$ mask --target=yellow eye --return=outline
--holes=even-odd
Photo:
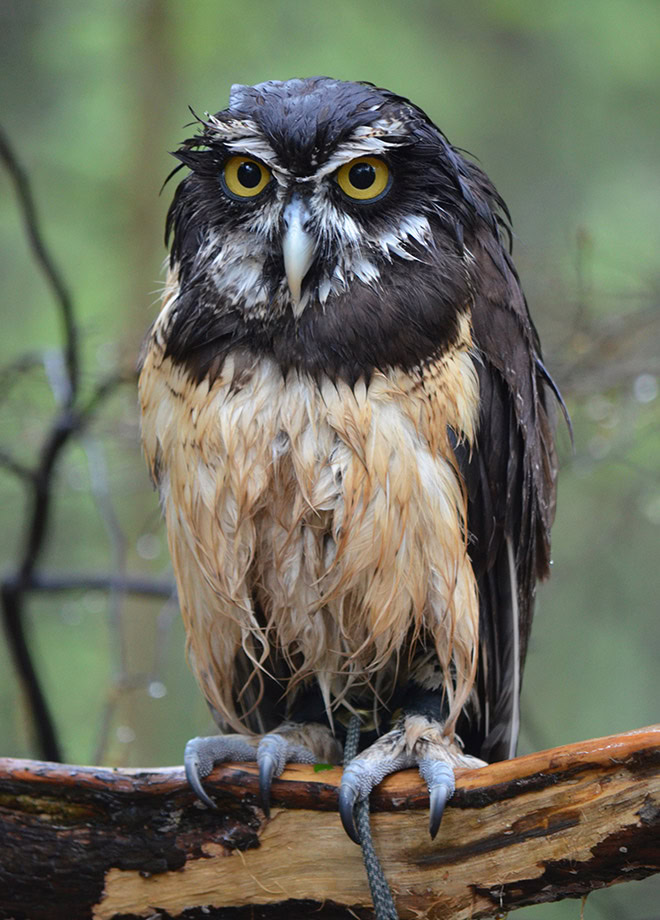
[[[225,164],[223,174],[225,188],[231,196],[238,198],[250,198],[259,195],[271,180],[271,173],[263,164],[249,157],[238,155],[230,158]]]
[[[350,198],[363,201],[376,199],[388,190],[390,183],[390,175],[388,167],[384,161],[375,157],[368,156],[355,159],[345,164],[337,171],[336,179],[342,191]]]

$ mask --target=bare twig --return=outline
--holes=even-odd
[[[37,352],[27,352],[5,365],[0,371],[0,402],[5,403],[13,386],[26,374],[37,367],[41,367],[43,363],[43,356]]]
[[[658,344],[660,340],[660,311],[655,303],[626,316],[609,317],[603,320],[591,322],[588,328],[580,331],[578,339],[570,338],[557,349],[552,362],[555,379],[565,396],[582,399],[594,394],[625,385],[642,373],[658,374],[660,370],[660,360],[658,356]],[[584,312],[579,322],[586,322]]]
[[[34,572],[25,586],[26,590],[37,592],[59,593],[83,590],[91,590],[108,591],[117,590],[129,594],[153,598],[169,599],[175,594],[175,588],[174,583],[162,580],[136,578],[131,576],[119,577],[113,574],[74,573],[70,574],[47,574]],[[7,578],[4,583],[12,586],[11,578]]]
[[[35,669],[31,661],[23,619],[24,595],[41,554],[50,519],[53,470],[62,449],[81,422],[74,409],[78,389],[79,371],[78,339],[72,300],[68,289],[45,243],[28,178],[5,134],[0,129],[0,157],[14,185],[31,249],[52,291],[62,319],[65,343],[65,383],[61,409],[42,445],[39,460],[32,474],[27,527],[16,575],[6,579],[2,586],[3,613],[8,642],[34,716],[40,747],[44,756],[54,759],[61,759],[53,721]]]
[[[29,483],[33,483],[33,471],[28,467],[18,461],[14,458],[6,451],[0,448],[0,467],[11,473],[15,476]]]
[[[3,619],[6,636],[18,674],[22,682],[26,697],[31,711],[40,749],[50,760],[61,761],[60,748],[56,733],[54,722],[30,654],[23,621],[23,592],[6,581],[0,587],[0,596],[2,601]]]
[[[164,597],[171,595],[170,586],[126,578],[121,564],[113,576],[68,576],[50,577],[37,574],[50,526],[54,491],[54,471],[63,452],[73,437],[80,434],[92,420],[102,403],[124,382],[134,379],[134,375],[116,374],[101,382],[83,402],[79,393],[80,366],[79,339],[72,296],[45,241],[27,174],[4,133],[0,129],[0,158],[13,182],[31,250],[50,287],[62,321],[64,343],[62,352],[51,350],[40,356],[58,408],[40,447],[37,460],[33,467],[21,463],[6,451],[0,452],[0,466],[22,480],[28,487],[28,507],[21,551],[14,571],[6,576],[0,587],[4,623],[9,646],[32,713],[41,755],[50,760],[61,760],[61,754],[52,717],[31,657],[25,631],[24,612],[27,592],[37,590],[58,591],[95,587],[110,590],[117,598],[127,591]],[[20,371],[34,366],[37,358],[26,356],[13,364]],[[106,506],[101,509],[105,522],[109,520]],[[113,543],[117,546],[116,535],[113,530]]]
[[[36,260],[45,276],[59,308],[64,330],[66,362],[70,387],[68,406],[73,405],[78,390],[79,371],[78,336],[72,299],[68,288],[45,243],[36,209],[29,179],[9,141],[4,131],[0,128],[0,157],[14,184],[30,245]]]
[[[91,419],[107,398],[113,395],[119,387],[127,384],[131,385],[135,385],[137,381],[137,371],[134,370],[130,372],[113,373],[96,385],[89,397],[83,402],[80,411],[80,415],[85,419]]]

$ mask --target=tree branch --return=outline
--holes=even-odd
[[[78,337],[71,295],[45,243],[28,177],[3,130],[0,127],[0,158],[13,182],[31,248],[38,263],[52,291],[59,308],[64,330],[66,363],[70,390],[67,402],[69,406],[73,404],[77,393],[79,374]]]
[[[25,693],[39,741],[39,747],[54,759],[60,760],[60,751],[53,719],[30,653],[24,626],[23,608],[23,592],[5,580],[0,586],[0,597],[2,604],[3,623],[8,644]]]
[[[0,449],[0,468],[4,469],[23,481],[27,483],[32,483],[34,478],[33,470],[16,460],[4,449]]]
[[[308,766],[291,766],[273,786],[273,815],[267,821],[257,803],[258,780],[253,765],[223,765],[205,782],[219,805],[215,814],[204,808],[187,788],[181,767],[147,771],[65,766],[7,759],[0,764],[0,916],[46,920],[160,918],[251,917],[340,918],[373,916],[359,851],[344,834],[335,811],[340,768],[319,772]],[[527,905],[587,894],[594,889],[660,872],[660,725],[643,730],[562,747],[461,774],[436,841],[429,840],[425,813],[429,799],[417,772],[407,770],[386,779],[372,796],[374,839],[403,919],[424,916],[431,920],[481,918]]]
[[[83,590],[116,591],[121,593],[153,598],[167,599],[175,594],[176,588],[172,581],[143,578],[130,576],[120,577],[109,574],[83,573],[57,574],[33,573],[26,588],[34,592],[56,593]]]
[[[45,354],[44,363],[55,397],[58,409],[40,447],[38,458],[33,466],[23,465],[7,451],[0,451],[0,466],[26,483],[28,508],[22,533],[22,548],[14,570],[5,577],[0,585],[3,621],[9,647],[32,713],[38,744],[43,757],[52,760],[61,760],[61,754],[54,722],[35,667],[31,658],[24,617],[26,594],[32,587],[50,528],[57,463],[70,441],[88,425],[101,404],[122,383],[135,376],[117,374],[98,384],[84,404],[79,397],[80,361],[78,335],[73,300],[43,236],[28,176],[4,132],[0,128],[0,158],[13,182],[31,250],[53,294],[63,325],[63,358],[58,350],[55,360],[48,360],[49,352]],[[33,364],[32,356],[26,356],[18,366],[28,368]]]

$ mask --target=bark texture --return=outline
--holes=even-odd
[[[229,918],[341,918],[373,916],[360,850],[345,836],[335,810],[340,768],[317,771],[307,766],[291,766],[273,786],[271,819],[266,821],[257,801],[258,784],[253,765],[224,765],[205,782],[219,805],[214,813],[201,806],[187,787],[182,769],[122,770],[7,759],[0,760],[0,919],[5,920],[99,920]],[[372,795],[372,823],[375,842],[402,918],[474,920],[542,901],[581,896],[594,889],[660,872],[660,725],[628,733],[553,749],[461,774],[436,841],[430,841],[427,829],[428,798],[418,774],[410,770],[387,778]]]

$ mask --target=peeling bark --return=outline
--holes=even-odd
[[[218,804],[217,813],[205,809],[187,787],[182,769],[122,770],[0,759],[0,917],[4,920],[129,920],[133,918],[251,920],[316,916],[321,920],[373,916],[360,853],[345,835],[335,812],[340,768],[315,772],[313,767],[292,765],[273,786],[271,819],[266,820],[258,804],[255,766],[224,765],[205,782]],[[372,796],[374,839],[402,918],[478,918],[540,902],[584,895],[594,889],[660,872],[660,726],[550,750],[461,774],[436,841],[429,840],[425,813],[429,800],[418,774],[409,770],[385,779]]]

